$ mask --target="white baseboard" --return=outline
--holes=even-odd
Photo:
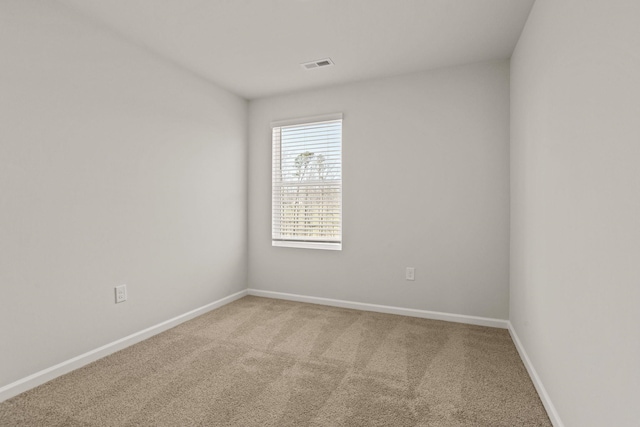
[[[0,388],[0,402],[1,402],[71,371],[151,337],[205,313],[234,301],[247,295],[247,290],[243,290],[178,316],[145,329],[105,345],[43,370],[9,384]]]
[[[543,404],[554,427],[565,427],[543,384],[525,350],[511,322],[508,322],[508,329],[518,352],[525,366]]]
[[[248,289],[248,294],[262,297],[287,300],[301,302],[352,309],[415,317],[484,326],[507,329],[509,324],[507,320],[464,315],[397,307],[332,299],[269,291],[254,289]]]

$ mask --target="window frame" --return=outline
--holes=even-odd
[[[272,169],[271,190],[271,213],[272,247],[283,247],[305,249],[314,249],[338,251],[342,251],[343,239],[343,140],[343,114],[341,113],[330,114],[292,119],[273,121],[271,124],[271,165]],[[279,239],[274,236],[276,211],[274,203],[274,191],[276,183],[275,175],[277,170],[275,162],[275,152],[274,129],[290,126],[307,125],[338,120],[341,122],[340,127],[340,210],[339,218],[340,233],[338,242],[328,242],[305,240],[302,238],[299,240]],[[280,140],[280,160],[282,157],[282,146]]]

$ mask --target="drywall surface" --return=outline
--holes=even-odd
[[[640,3],[635,0],[537,0],[512,59],[511,74],[512,94],[511,201],[511,321],[566,427],[637,426],[640,419],[640,223],[640,30]]]
[[[0,1],[0,245],[0,386],[246,288],[246,101],[173,66],[99,28],[54,2],[22,0]],[[114,285],[128,284],[128,302],[114,304]]]
[[[250,102],[249,193],[249,288],[368,303],[505,319],[508,315],[508,268],[509,172],[508,162],[509,70],[507,61],[496,61],[256,100]],[[332,251],[271,247],[271,121],[343,112],[343,251]],[[416,268],[414,282],[404,281],[407,266]]]

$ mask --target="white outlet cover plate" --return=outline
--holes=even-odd
[[[126,285],[115,286],[115,303],[119,303],[123,302],[127,300],[127,292]]]
[[[407,267],[406,270],[406,280],[413,281],[415,280],[415,269],[412,267]]]

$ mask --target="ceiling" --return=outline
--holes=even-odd
[[[248,99],[305,89],[486,60],[510,58],[534,0],[58,0],[68,6],[102,23],[134,42]],[[336,64],[332,67],[304,70],[299,63],[330,57]]]

